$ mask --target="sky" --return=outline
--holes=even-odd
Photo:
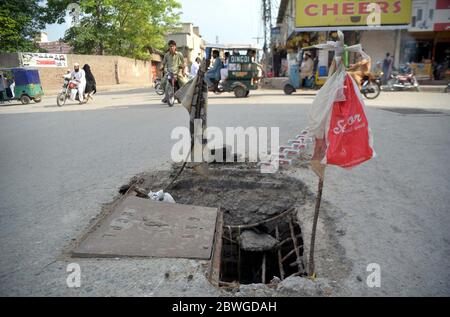
[[[255,44],[262,47],[263,43],[263,39],[258,40],[255,38],[263,37],[263,31],[261,7],[262,0],[178,0],[182,5],[182,9],[181,22],[190,22],[200,27],[200,32],[207,43],[215,43],[217,36],[220,44],[232,43],[247,44]],[[60,25],[48,25],[46,29],[50,42],[63,37],[67,24]],[[273,16],[278,15],[274,9]]]

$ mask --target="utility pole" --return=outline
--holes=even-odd
[[[266,55],[267,55],[270,41],[272,25],[272,13],[271,15],[272,1],[270,0],[262,0],[263,23],[264,27],[264,43],[263,50]]]
[[[263,23],[264,27],[264,43],[263,48],[265,64],[265,69],[263,70],[267,73],[270,68],[270,65],[274,64],[272,62],[270,57],[269,59],[269,46],[271,41],[272,23],[272,0],[262,0]]]
[[[260,41],[260,40],[265,38],[261,37],[254,37],[251,39],[256,39],[257,41],[258,46]]]

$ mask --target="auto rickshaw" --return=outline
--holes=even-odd
[[[228,76],[226,80],[215,92],[219,94],[223,92],[234,92],[236,98],[243,98],[249,96],[250,90],[254,90],[258,89],[259,78],[257,65],[247,53],[250,49],[258,52],[259,48],[254,47],[251,45],[225,45],[213,44],[206,47],[206,59],[209,60],[212,55],[212,50],[219,50],[223,55],[226,51],[230,53],[228,64]]]
[[[44,93],[41,84],[38,70],[30,68],[0,68],[0,88],[4,88],[0,92],[0,102],[17,100],[24,104],[29,104],[32,100],[37,103],[41,102]]]
[[[328,77],[329,63],[331,58],[328,51],[319,49],[313,46],[302,47],[298,53],[299,59],[298,63],[291,65],[289,71],[289,79],[283,83],[283,90],[288,96],[300,88],[307,89],[318,89],[324,85]],[[313,76],[305,79],[303,83],[300,83],[300,68],[305,52],[309,52],[314,62]],[[349,59],[348,52],[345,52],[344,57],[345,66],[349,64]]]

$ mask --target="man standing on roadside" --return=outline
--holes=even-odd
[[[393,59],[390,57],[390,53],[388,53],[387,52],[386,57],[383,61],[382,69],[384,74],[383,73],[382,83],[385,84],[386,84],[389,79],[391,75],[393,63]]]

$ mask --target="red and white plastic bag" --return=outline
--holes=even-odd
[[[363,98],[351,76],[346,73],[344,69],[339,69],[341,70],[332,75],[328,82],[321,89],[315,99],[311,108],[309,116],[310,122],[309,133],[315,140],[315,147],[313,156],[311,161],[313,170],[322,178],[324,177],[324,169],[327,164],[339,166],[343,168],[351,168],[369,160],[375,156],[373,148],[373,138],[364,109]]]
[[[373,157],[374,153],[372,147],[368,121],[363,108],[362,99],[357,87],[351,77],[347,74],[344,81],[344,91],[345,100],[334,102],[327,137],[326,162],[330,165],[336,165],[345,168],[351,168],[369,160]]]

